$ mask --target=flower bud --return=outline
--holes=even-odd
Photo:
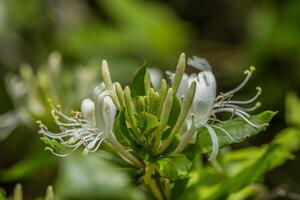
[[[186,65],[186,60],[185,55],[186,54],[182,53],[179,58],[179,59],[176,69],[175,76],[172,88],[173,88],[175,94],[176,94],[180,84],[185,71]]]
[[[96,123],[95,118],[95,103],[90,99],[84,99],[81,104],[81,111],[84,119],[88,121],[88,122],[91,127],[95,127]]]

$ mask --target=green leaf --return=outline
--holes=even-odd
[[[145,87],[145,83],[144,83],[146,72],[146,64],[144,64],[144,66],[139,69],[135,75],[130,88],[131,88],[131,93],[132,97],[143,96],[144,96],[146,92]]]
[[[220,200],[225,199],[231,194],[240,190],[246,186],[260,179],[266,172],[272,161],[277,150],[280,145],[273,144],[268,147],[268,148],[264,154],[253,164],[235,176],[228,179],[220,183],[219,187],[208,197],[205,199],[214,200]]]
[[[57,183],[56,187],[56,193],[59,199],[109,199],[140,200],[145,199],[143,194],[132,184],[130,179],[128,175],[120,168],[116,166],[111,163],[101,159],[92,155],[87,156],[81,155],[73,155],[64,159],[62,165],[60,169]]]
[[[255,147],[253,146],[236,150],[226,153],[222,159],[222,164],[226,170],[226,174],[229,176],[233,176],[235,175],[258,160],[263,154],[268,147],[268,145],[264,145],[259,147]],[[292,154],[300,149],[300,135],[300,130],[295,128],[287,128],[283,130],[276,134],[275,138],[270,143],[275,144],[281,145],[276,152],[271,163],[270,170],[280,166],[288,160],[296,157]]]
[[[61,144],[55,140],[51,139],[47,137],[41,137],[40,139],[46,144],[50,146],[55,152],[60,153],[65,153],[67,149]]]
[[[159,123],[156,116],[146,112],[143,113],[144,119],[146,121],[144,131],[143,129],[144,134],[148,134],[152,132],[158,125]]]
[[[132,140],[128,129],[126,123],[125,115],[125,111],[123,108],[123,110],[119,112],[114,122],[114,132],[117,139],[121,144],[128,147],[129,146],[132,144]]]
[[[180,197],[183,193],[185,189],[188,184],[189,180],[189,178],[186,178],[175,182],[174,187],[172,189],[172,196],[171,194],[173,200],[179,199]]]
[[[243,120],[238,118],[236,118],[225,124],[215,124],[218,126],[226,130],[234,139],[239,140],[240,140],[246,137],[246,136],[250,137],[255,135],[262,131],[266,127],[258,128],[253,127]],[[211,149],[212,145],[210,136],[208,132],[205,128],[201,128],[198,132],[197,141],[195,145],[192,147],[194,148],[201,151],[205,153],[211,151]],[[248,119],[253,123],[259,125],[266,123],[269,123],[270,121],[276,113],[276,112],[269,111],[265,111],[257,115],[252,116]],[[217,129],[215,129],[217,136],[218,136],[219,146],[222,147],[232,144],[233,142],[230,138],[221,131]]]
[[[155,162],[154,166],[161,176],[164,177],[168,178],[173,181],[183,179],[187,177],[191,168],[192,164],[193,163],[189,160],[187,158],[184,154],[179,154],[172,156],[163,158]]]
[[[171,111],[168,122],[167,124],[171,127],[174,127],[179,116],[181,111],[181,108],[180,103],[176,95],[177,94],[174,94],[173,101],[173,103]]]
[[[2,188],[0,188],[0,200],[6,200],[6,199],[3,193],[2,192]]]

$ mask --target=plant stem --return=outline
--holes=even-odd
[[[150,183],[149,184],[152,191],[154,195],[157,200],[164,200],[163,195],[162,195],[160,190],[158,186],[156,181],[155,180],[151,178],[150,181]]]

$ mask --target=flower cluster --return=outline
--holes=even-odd
[[[102,73],[103,83],[94,89],[92,99],[83,99],[81,106],[81,112],[74,112],[72,116],[67,116],[61,111],[60,106],[56,107],[52,106],[52,115],[61,132],[55,133],[51,132],[42,122],[38,122],[40,128],[39,133],[51,139],[58,141],[63,145],[70,148],[70,152],[60,154],[49,147],[47,148],[57,155],[64,156],[83,146],[83,153],[93,152],[105,145],[110,147],[126,161],[139,168],[144,168],[147,159],[164,155],[175,155],[181,153],[189,144],[194,142],[200,128],[206,128],[211,138],[212,146],[209,160],[214,160],[218,154],[219,147],[218,138],[215,130],[218,129],[234,142],[238,142],[245,138],[236,139],[226,130],[217,124],[227,123],[236,116],[255,128],[260,128],[267,124],[255,124],[249,120],[250,112],[259,107],[261,103],[254,103],[262,90],[257,87],[257,93],[252,99],[240,101],[233,99],[234,95],[244,87],[254,71],[254,66],[245,71],[246,78],[238,87],[225,93],[221,93],[217,96],[217,84],[210,65],[206,60],[195,56],[186,61],[185,54],[181,54],[177,66],[175,73],[167,72],[170,84],[164,79],[154,82],[157,78],[149,71],[143,68],[139,71],[132,86],[123,87],[117,82],[112,82],[107,62],[102,60]],[[185,73],[186,64],[199,71],[189,75]],[[220,118],[217,114],[226,112],[231,114],[229,119]],[[253,103],[253,107],[242,107]]]

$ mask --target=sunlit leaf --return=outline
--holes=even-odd
[[[163,178],[164,177],[168,178],[173,181],[183,179],[187,177],[192,165],[192,162],[189,160],[187,158],[184,154],[179,154],[172,156],[163,158],[155,162],[155,166],[157,170]]]
[[[250,125],[245,121],[241,119],[237,118],[236,118],[227,123],[223,124],[216,124],[220,127],[224,129],[236,140],[241,140],[241,139],[253,136],[259,133],[267,127],[256,128]],[[201,128],[198,132],[198,135],[196,143],[192,148],[203,152],[210,152],[211,150],[212,144],[210,136],[208,132],[205,128]],[[259,125],[266,123],[269,123],[270,121],[276,113],[276,112],[269,111],[265,111],[257,115],[252,116],[248,119],[253,123]],[[217,129],[215,129],[216,133],[218,137],[219,146],[222,147],[235,143],[228,136],[221,131]]]
[[[225,199],[231,194],[258,180],[265,174],[273,159],[277,149],[280,146],[275,144],[269,146],[265,153],[261,156],[259,160],[252,165],[235,176],[230,178],[227,180],[222,181],[217,190],[212,193],[207,199],[211,200],[220,199]]]
[[[146,112],[144,113],[143,114],[144,118],[146,122],[146,124],[145,128],[143,132],[145,133],[143,134],[148,134],[152,132],[150,131],[152,131],[157,127],[159,123],[156,116]]]
[[[131,85],[131,93],[132,97],[141,96],[145,95],[145,86],[144,81],[146,73],[146,67],[144,66],[140,68],[135,75]]]
[[[51,148],[52,149],[56,152],[58,153],[62,153],[66,152],[66,148],[61,144],[55,140],[51,139],[47,137],[42,137],[40,138],[47,146],[48,144]]]

